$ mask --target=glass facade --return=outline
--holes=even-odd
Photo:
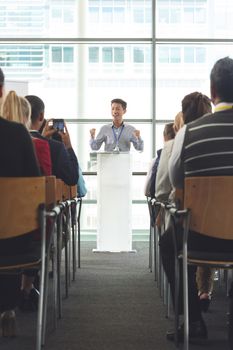
[[[98,131],[101,125],[111,120],[110,107],[110,100],[116,97],[124,98],[128,104],[125,119],[137,127],[145,141],[145,149],[142,154],[132,150],[134,158],[133,172],[142,174],[134,176],[133,227],[135,236],[148,235],[149,219],[143,189],[149,162],[163,144],[162,133],[165,122],[172,121],[181,107],[181,100],[187,94],[194,91],[199,91],[209,95],[209,73],[214,62],[220,57],[232,56],[232,31],[233,3],[229,0],[46,0],[22,1],[2,0],[0,4],[0,64],[6,76],[6,88],[16,89],[19,94],[36,94],[44,100],[46,108],[46,118],[63,118],[67,121],[75,151],[84,172],[96,172],[95,161],[89,147],[89,129],[95,127]],[[95,234],[96,226],[96,175],[85,175],[89,194],[85,198],[82,219],[82,228],[86,233]]]

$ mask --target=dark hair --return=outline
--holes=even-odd
[[[126,102],[123,100],[119,98],[116,98],[111,101],[111,106],[114,102],[115,103],[121,104],[123,109],[125,110],[127,107],[127,102]]]
[[[186,124],[195,120],[207,113],[211,113],[212,109],[211,102],[210,98],[203,94],[199,92],[194,92],[185,96],[182,101],[182,108],[184,124]]]
[[[38,97],[34,95],[28,95],[24,97],[29,101],[29,102],[31,106],[31,120],[32,124],[35,123],[38,118],[40,114],[40,113],[44,112],[45,106],[43,101]]]
[[[233,102],[233,59],[232,59],[228,57],[224,57],[226,58],[219,59],[214,65],[211,71],[210,77],[211,87],[214,87],[217,97],[223,102]]]
[[[163,133],[164,137],[166,137],[170,140],[174,138],[175,136],[174,125],[173,121],[172,123],[165,124],[164,130]]]
[[[4,80],[5,80],[4,74],[1,68],[0,69],[0,85],[2,86],[4,84]]]

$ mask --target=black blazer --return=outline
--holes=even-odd
[[[72,148],[66,149],[63,143],[55,140],[46,138],[42,136],[39,132],[35,131],[31,131],[30,134],[35,137],[46,140],[49,142],[52,164],[52,174],[61,179],[68,185],[76,185],[78,181],[79,173],[79,167],[77,158]]]
[[[0,177],[22,177],[39,176],[40,173],[32,141],[30,136],[26,128],[22,124],[14,122],[9,121],[0,117]]]

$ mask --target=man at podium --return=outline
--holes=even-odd
[[[109,152],[117,151],[120,152],[130,152],[131,142],[135,149],[139,151],[143,151],[144,143],[140,136],[140,131],[131,125],[124,122],[123,117],[126,112],[127,104],[124,100],[116,98],[111,101],[111,114],[113,119],[112,123],[102,126],[96,138],[95,137],[96,129],[92,128],[90,131],[91,138],[90,141],[90,146],[92,150],[99,150],[104,142],[104,151]]]

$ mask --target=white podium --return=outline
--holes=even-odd
[[[132,251],[132,155],[129,153],[116,153],[102,152],[97,154],[97,249],[94,249],[95,252],[124,252]]]

